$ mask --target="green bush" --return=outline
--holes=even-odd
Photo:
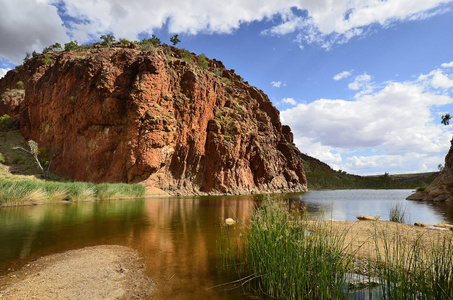
[[[69,41],[71,42],[65,44],[64,50],[70,52],[68,51],[73,51],[77,50],[79,46],[77,40],[73,41]]]
[[[198,55],[198,62],[199,66],[205,69],[208,68],[209,64],[209,60],[208,62],[206,55],[202,53],[203,54]]]
[[[102,40],[102,44],[105,46],[110,47],[115,41],[115,37],[113,35],[109,34],[105,35],[103,35],[99,38]]]
[[[17,84],[16,83],[18,89],[23,90],[24,88],[24,83],[22,81],[18,81]]]
[[[54,62],[54,60],[48,55],[50,54],[44,54],[44,56],[42,60],[42,64],[43,63],[48,66],[51,66]]]
[[[7,163],[6,159],[2,153],[0,153],[0,163],[2,164],[6,164]]]
[[[4,114],[4,115],[0,117],[0,130],[6,130],[8,128],[10,116],[6,114]]]

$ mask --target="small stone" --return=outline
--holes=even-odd
[[[229,226],[233,225],[237,222],[235,220],[231,218],[227,218],[226,220],[225,218],[225,224]]]

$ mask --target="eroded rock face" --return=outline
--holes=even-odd
[[[144,182],[147,186],[162,189],[171,193],[197,194],[202,193],[241,193],[306,191],[306,179],[299,150],[294,146],[290,127],[281,125],[278,111],[262,91],[245,83],[233,70],[225,70],[221,62],[208,59],[208,66],[200,67],[196,56],[187,57],[187,53],[175,48],[161,46],[149,52],[136,49],[101,49],[91,52],[58,52],[50,54],[52,65],[38,56],[28,61],[22,70],[11,70],[0,82],[0,96],[8,88],[15,88],[19,79],[25,83],[25,95],[20,107],[20,126],[25,138],[34,140],[56,155],[52,164],[57,172],[77,180],[100,182]]]
[[[421,192],[417,192],[406,198],[409,200],[438,201],[453,201],[453,138],[451,141],[451,146],[449,151],[445,158],[445,163],[444,168],[439,174],[436,178],[425,190]]]

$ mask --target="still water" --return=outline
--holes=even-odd
[[[249,219],[253,206],[264,196],[229,196],[227,197],[201,197],[161,198],[100,202],[92,202],[69,204],[53,204],[29,207],[7,208],[0,209],[0,276],[6,274],[9,270],[19,268],[28,262],[45,255],[91,246],[107,244],[114,244],[127,246],[137,250],[144,258],[147,268],[147,273],[157,284],[157,291],[153,299],[251,299],[239,290],[226,290],[222,287],[210,288],[235,279],[219,274],[216,269],[216,243],[223,219],[230,217],[242,220]],[[354,220],[357,215],[380,215],[384,220],[388,218],[388,210],[391,204],[399,202],[406,206],[412,222],[438,223],[442,221],[453,224],[453,205],[405,201],[411,190],[340,190],[338,191],[313,191],[303,194],[278,195],[274,197],[298,201],[310,211],[324,214],[325,218],[339,220]]]

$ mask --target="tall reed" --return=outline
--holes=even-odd
[[[426,234],[420,234],[412,239],[398,232],[390,237],[384,229],[375,234],[375,241],[376,261],[372,262],[375,266],[374,272],[380,280],[382,284],[382,294],[379,298],[386,299],[453,299],[453,240],[452,236],[448,231],[443,235],[441,240],[430,239]]]
[[[266,199],[260,208],[256,209],[250,223],[245,225],[237,232],[229,228],[223,228],[219,246],[219,257],[221,266],[225,269],[236,269],[244,279],[241,285],[245,283],[254,291],[280,299],[343,299],[346,284],[345,275],[351,263],[348,245],[344,246],[344,233],[335,233],[329,225],[329,223],[315,220],[311,221],[299,215],[289,212],[285,203]]]
[[[400,223],[409,223],[409,217],[407,209],[407,207],[400,203],[392,203],[389,209],[389,221]]]

